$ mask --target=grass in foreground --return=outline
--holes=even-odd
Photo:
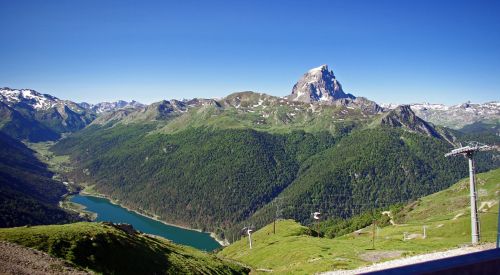
[[[257,231],[252,235],[253,243],[253,250],[248,248],[248,238],[243,238],[221,251],[219,255],[237,260],[246,263],[258,271],[272,270],[279,273],[287,273],[308,274],[318,272],[341,269],[352,269],[373,263],[400,257],[450,249],[469,244],[470,240],[470,217],[468,179],[464,179],[447,189],[418,200],[404,209],[396,219],[403,223],[376,229],[375,249],[372,249],[372,228],[368,227],[356,233],[352,233],[333,239],[311,237],[308,233],[309,229],[291,220],[279,221],[277,225],[277,235],[272,234],[272,224]],[[500,196],[500,168],[492,171],[478,175],[478,187],[481,230],[481,242],[494,242],[496,238],[498,215],[498,203]],[[423,229],[426,225],[426,238],[423,238]],[[403,240],[403,235],[407,235],[407,240]]]
[[[82,268],[105,274],[244,274],[249,272],[246,268],[220,258],[215,255],[202,252],[192,248],[174,244],[167,240],[159,237],[154,237],[138,233],[129,233],[116,227],[101,223],[80,222],[71,224],[12,228],[0,229],[0,239],[16,243],[39,250],[44,251],[56,257],[64,259]]]

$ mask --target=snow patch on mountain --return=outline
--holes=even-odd
[[[16,104],[25,103],[31,106],[35,109],[39,110],[43,110],[51,108],[58,104],[61,100],[55,97],[45,94],[38,93],[37,91],[29,89],[13,89],[5,87],[6,88],[0,88],[0,97],[1,101],[5,103],[11,107]]]
[[[95,104],[90,104],[85,102],[79,103],[79,105],[98,114],[102,114],[101,113],[113,111],[125,108],[142,108],[147,106],[143,104],[134,100],[130,101],[130,102],[122,100],[117,100],[119,101],[111,102],[103,102]]]
[[[497,122],[500,120],[500,102],[496,101],[481,103],[475,103],[467,102],[462,104],[452,105],[450,106],[442,104],[422,103],[418,103],[410,104],[411,109],[420,117],[427,121],[431,122],[435,124],[452,128],[459,129],[466,125],[472,124],[476,122],[484,121]],[[382,104],[381,106],[387,109],[394,109],[399,105],[393,104]]]

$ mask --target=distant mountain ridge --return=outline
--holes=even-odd
[[[39,140],[36,136],[42,136],[41,140],[53,140],[58,138],[61,133],[77,131],[91,123],[100,125],[110,122],[116,123],[121,122],[126,123],[165,120],[174,120],[180,116],[186,117],[200,116],[202,112],[207,112],[212,107],[217,110],[218,116],[242,117],[237,119],[238,123],[251,118],[251,124],[263,125],[296,125],[296,127],[318,127],[306,125],[303,121],[309,120],[314,124],[321,120],[332,121],[344,121],[354,117],[365,119],[374,115],[387,113],[398,106],[391,104],[378,104],[363,97],[358,97],[345,92],[333,72],[326,64],[306,71],[293,87],[289,96],[277,97],[260,93],[248,92],[235,93],[220,99],[165,100],[146,105],[133,100],[129,101],[102,102],[93,105],[85,102],[77,103],[67,100],[62,100],[47,94],[42,94],[30,89],[20,89],[0,88],[0,108],[1,128],[12,136],[26,139]],[[484,123],[487,128],[495,129],[499,127],[500,107],[499,101],[480,104],[467,103],[453,106],[426,103],[410,104],[411,110],[419,117],[433,124],[457,129],[476,123]],[[198,110],[196,116],[189,111],[205,106],[203,110]],[[31,129],[22,129],[21,125],[31,125]],[[330,109],[335,110],[327,119],[327,113],[331,113]],[[189,126],[185,123],[179,126]]]
[[[383,109],[374,102],[362,97],[356,97],[343,91],[341,85],[326,64],[308,71],[294,86],[290,96],[278,97],[249,91],[233,93],[223,98],[215,99],[203,99],[197,98],[189,100],[165,100],[148,105],[133,109],[116,109],[101,115],[93,124],[103,125],[107,123],[125,123],[163,121],[167,124],[162,131],[171,132],[179,131],[186,127],[210,126],[223,128],[230,127],[253,127],[265,130],[275,128],[304,129],[319,130],[323,128],[334,128],[333,124],[340,123],[354,124],[382,113]]]
[[[30,107],[35,110],[48,110],[54,108],[61,109],[65,107],[76,113],[80,113],[84,112],[84,108],[78,104],[69,100],[62,100],[54,96],[47,94],[43,94],[31,89],[13,89],[6,87],[0,89],[0,101],[4,103],[13,108],[20,106],[26,107],[26,106]]]
[[[68,100],[62,100],[56,97],[46,94],[42,94],[30,89],[22,89],[0,88],[0,130],[14,138],[19,139],[25,139],[31,141],[37,141],[54,140],[60,137],[62,133],[69,132],[73,132],[83,128],[95,119],[96,115],[77,104]]]
[[[143,108],[147,106],[134,100],[129,102],[121,100],[114,102],[104,102],[96,104],[82,103],[78,103],[68,100],[63,100],[48,94],[43,94],[31,89],[13,89],[5,87],[0,89],[0,130],[14,138],[19,139],[23,139],[35,142],[59,139],[62,133],[74,132],[86,127],[100,115],[109,112],[126,109],[133,110]]]
[[[78,104],[84,108],[92,111],[96,113],[96,114],[100,114],[105,112],[114,111],[119,109],[128,108],[141,108],[146,106],[147,105],[141,103],[134,100],[130,101],[118,100],[119,101],[109,102],[101,102],[96,104],[92,104],[84,102],[78,103]]]
[[[454,129],[459,129],[472,124],[482,122],[498,126],[500,119],[500,101],[490,101],[492,102],[480,103],[472,103],[468,102],[461,104],[448,106],[443,104],[420,103],[408,104],[411,108],[418,116],[427,121],[439,125],[448,127]],[[382,104],[381,106],[387,109],[394,109],[398,105],[392,104]]]

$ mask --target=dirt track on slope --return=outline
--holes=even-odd
[[[49,254],[8,242],[0,241],[0,274],[24,274],[28,275],[57,274],[92,274],[85,271],[80,270],[72,266],[64,260],[52,257]]]

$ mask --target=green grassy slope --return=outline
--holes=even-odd
[[[270,269],[279,273],[291,273],[304,274],[339,269],[351,269],[376,262],[407,255],[411,255],[454,248],[470,243],[470,223],[468,179],[464,179],[447,189],[422,198],[404,208],[395,218],[396,224],[377,229],[375,241],[375,249],[372,251],[372,227],[365,228],[357,233],[352,233],[333,239],[312,237],[307,234],[309,229],[291,220],[279,221],[277,225],[277,235],[272,234],[272,224],[261,229],[253,234],[253,250],[248,249],[248,238],[243,238],[223,250],[219,254],[245,263],[256,269]],[[500,198],[500,168],[492,171],[478,175],[478,186],[482,242],[494,242],[496,238],[498,211],[498,202]],[[423,226],[426,226],[427,238],[423,238]],[[410,239],[403,241],[405,231]]]
[[[157,237],[152,237],[138,233],[128,233],[113,226],[100,223],[90,223],[83,222],[70,224],[0,229],[0,239],[44,251],[52,255],[66,260],[80,267],[106,274],[241,274],[248,273],[246,268],[224,260],[212,254],[205,253],[188,247],[173,244],[167,240]]]
[[[118,110],[110,113],[103,114],[93,122],[94,125],[117,124],[125,124],[151,122],[157,123],[158,132],[171,134],[194,127],[206,127],[218,129],[252,129],[275,133],[282,133],[297,130],[302,130],[309,132],[327,131],[331,133],[336,134],[345,129],[355,127],[371,119],[373,112],[365,108],[358,108],[342,106],[312,104],[306,103],[289,101],[283,98],[252,92],[242,92],[229,95],[224,98],[216,100],[212,99],[195,99],[183,102],[175,101],[165,101],[154,103],[146,108],[133,111]],[[370,106],[375,103],[371,102]]]
[[[270,105],[258,105],[258,101],[248,102],[242,101],[238,107],[224,105],[224,109],[208,106],[196,109],[192,109],[173,120],[165,126],[158,130],[159,132],[166,133],[173,133],[185,130],[190,127],[209,127],[217,129],[253,129],[273,133],[284,133],[296,130],[302,130],[309,132],[327,131],[333,134],[337,134],[347,129],[351,129],[357,127],[368,120],[368,116],[364,116],[359,110],[350,109],[345,107],[325,106],[316,106],[316,109],[311,108],[308,104],[298,102],[294,102],[287,104],[283,103],[279,103],[279,99],[273,99],[277,102],[267,103]]]

